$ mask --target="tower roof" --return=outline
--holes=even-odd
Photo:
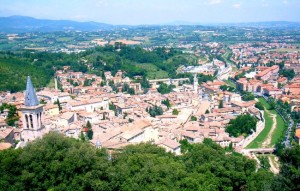
[[[25,106],[32,107],[30,106],[35,106],[39,105],[39,102],[34,88],[31,80],[29,76],[27,78],[26,90],[25,95]]]

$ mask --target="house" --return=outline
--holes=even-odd
[[[102,118],[100,118],[100,117],[97,113],[93,112],[88,112],[82,111],[78,113],[78,120],[80,120],[86,123],[89,121],[92,124],[99,122]]]
[[[167,151],[165,152],[170,152],[176,154],[174,155],[179,155],[181,154],[181,150],[180,145],[177,141],[170,139],[167,138],[163,140],[158,142],[157,145],[165,149]]]
[[[81,129],[84,124],[79,121],[76,121],[76,122],[69,125],[64,128],[64,135],[68,137],[77,138],[79,138],[81,133]]]
[[[278,84],[283,84],[283,85],[287,83],[288,81],[289,80],[285,77],[281,77],[277,80]]]
[[[297,128],[295,134],[295,139],[300,146],[300,128]]]
[[[14,143],[14,129],[12,128],[1,128],[0,131],[0,142],[1,142],[12,143],[10,144]]]
[[[186,131],[182,131],[181,134],[181,139],[185,139],[190,143],[197,143],[202,142],[204,138],[202,137],[204,136],[200,136],[200,134],[196,131],[197,132],[193,131],[195,132],[191,131],[187,131],[190,130],[192,129],[189,128],[187,129],[186,130]]]
[[[265,81],[269,79],[273,74],[277,74],[279,70],[279,66],[277,65],[273,65],[273,66],[266,69],[262,71],[255,75],[255,77],[256,79]]]
[[[57,120],[57,125],[60,127],[67,127],[72,123],[76,121],[77,121],[77,114],[73,112],[66,112],[64,113],[60,116],[59,117]]]
[[[120,139],[122,139],[126,141],[126,142],[133,143],[137,143],[144,142],[145,138],[144,130],[142,129],[135,129],[133,130],[124,132],[124,133],[120,135]]]
[[[282,95],[282,90],[280,89],[275,88],[271,88],[267,87],[268,88],[264,88],[263,93],[264,94],[268,96],[270,96],[276,98],[281,95]]]
[[[0,142],[0,151],[7,149],[12,147],[12,144],[10,143]]]
[[[240,107],[242,110],[242,112],[248,111],[248,108],[253,107],[255,105],[256,101],[252,100],[254,101],[242,102],[235,102],[237,101],[231,102],[231,103],[233,107]]]
[[[5,121],[5,119],[1,119],[0,117],[0,129],[2,129],[3,127],[3,129],[7,127],[7,125]]]
[[[57,104],[47,104],[46,106],[45,104],[44,110],[46,115],[54,116],[59,115],[59,108]]]
[[[289,84],[284,86],[284,92],[289,95],[299,95],[300,93],[300,84],[293,83],[295,84]]]
[[[66,105],[66,107],[68,110],[75,111],[84,110],[88,112],[92,112],[96,110],[101,108],[104,109],[108,109],[108,101],[107,99],[97,98],[91,99],[92,98],[88,99],[74,100],[69,101]]]

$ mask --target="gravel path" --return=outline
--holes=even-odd
[[[262,148],[268,148],[273,146],[270,146],[272,137],[273,134],[277,124],[276,115],[274,114],[270,114],[270,112],[266,110],[265,110],[268,114],[269,115],[271,116],[273,120],[273,124],[271,129],[267,137],[262,144]]]

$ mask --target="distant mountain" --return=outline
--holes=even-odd
[[[253,22],[235,23],[220,23],[208,24],[206,25],[219,26],[229,26],[242,27],[246,27],[263,28],[300,28],[300,22],[296,22],[282,21],[267,21],[265,22]]]
[[[113,25],[103,23],[91,22],[79,22],[67,20],[56,20],[38,19],[30,17],[22,16],[11,16],[9,17],[0,17],[0,32],[29,32],[33,31],[48,32],[58,31],[71,30],[92,31],[101,30],[107,30],[113,28]]]
[[[175,21],[161,24],[159,25],[201,25],[201,24],[196,22],[192,22],[177,20],[179,21]]]
[[[300,22],[279,21],[275,21],[259,22],[252,22],[234,23],[208,23],[196,22],[178,21],[173,21],[175,22],[171,22],[162,24],[159,25],[193,25],[212,26],[226,26],[231,27],[229,26],[238,27],[246,27],[265,28],[300,28]]]

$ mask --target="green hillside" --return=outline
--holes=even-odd
[[[29,61],[24,60],[14,57],[1,57],[0,60],[0,91],[8,91],[15,92],[24,90],[26,85],[26,78],[28,75],[31,76],[33,83],[36,88],[40,88],[46,86],[49,82],[50,79],[53,74],[53,70],[44,68],[33,63],[29,63]]]

